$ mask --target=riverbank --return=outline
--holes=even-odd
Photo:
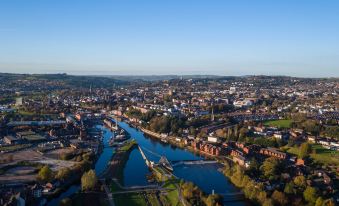
[[[107,167],[103,173],[102,173],[101,177],[107,179],[115,178],[120,180],[122,181],[124,167],[131,151],[136,148],[137,144],[135,140],[130,140],[132,141],[128,141],[124,144],[118,148],[116,150],[107,166]]]
[[[100,161],[101,157],[106,156],[108,151],[111,155],[112,153],[110,149],[104,147],[108,145],[108,140],[111,136],[110,134],[106,134],[104,138],[100,141],[99,142],[98,152],[88,159],[84,160],[76,165],[72,168],[69,168],[71,173],[71,174],[67,179],[67,180],[62,181],[61,186],[54,191],[54,192],[49,195],[48,200],[48,206],[58,206],[61,200],[65,198],[69,198],[75,195],[80,189],[80,182],[83,172],[91,168],[95,167],[96,171],[97,169],[98,162],[101,166],[101,164],[106,164],[106,161]],[[106,130],[100,124],[100,125],[95,126],[102,131]]]
[[[167,136],[167,141],[166,143],[189,151],[195,154],[201,155],[205,158],[212,159],[217,161],[222,164],[227,160],[230,161],[232,160],[228,159],[227,159],[213,155],[210,154],[206,152],[200,150],[196,150],[192,147],[184,144],[181,142],[179,142],[175,141],[176,136]],[[148,135],[162,141],[162,139],[165,138],[161,136],[161,134],[153,132],[144,128],[140,127],[137,126],[137,125],[133,125],[137,127],[143,132],[147,135]]]

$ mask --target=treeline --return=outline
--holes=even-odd
[[[208,195],[201,191],[201,189],[199,188],[191,182],[187,182],[181,181],[180,184],[180,190],[182,194],[182,195],[186,201],[186,205],[197,206],[219,206],[223,205],[223,201],[221,196],[217,194],[210,194]]]
[[[132,108],[128,108],[130,109],[126,112],[126,116],[139,119],[143,122],[142,126],[152,131],[159,133],[170,133],[176,135],[182,134],[184,129],[188,129],[190,134],[196,135],[196,128],[206,125],[210,123],[210,119],[209,115],[204,116],[190,120],[185,117],[178,117],[169,115],[169,116],[162,115],[158,115],[157,111],[151,110],[143,114],[140,110]]]
[[[307,116],[303,114],[299,113],[295,114],[288,115],[291,120],[292,118],[292,128],[297,128],[305,130],[305,131],[314,135],[319,135],[326,136],[339,139],[339,127],[336,121],[337,120],[328,120],[324,122],[326,124],[320,124],[319,121],[312,119],[307,118]]]
[[[251,168],[245,171],[238,165],[232,167],[226,162],[223,171],[225,176],[229,177],[230,181],[236,186],[242,189],[246,198],[259,205],[269,206],[278,205],[284,206],[287,205],[294,205],[298,206],[303,205],[307,205],[326,206],[335,205],[333,198],[326,199],[321,195],[321,191],[319,191],[314,187],[307,185],[307,179],[303,176],[297,176],[289,182],[285,182],[285,184],[280,184],[285,181],[280,177],[284,170],[284,163],[272,157],[265,160],[263,164],[259,168],[259,164],[251,164]],[[263,182],[256,181],[250,177],[250,174],[260,178],[263,177],[271,181],[273,188],[269,192]]]

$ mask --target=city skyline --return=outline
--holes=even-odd
[[[335,1],[285,1],[281,2],[261,1],[212,1],[172,1],[168,2],[148,1],[105,1],[98,3],[87,1],[29,1],[5,1],[0,3],[0,72],[19,73],[65,73],[79,75],[165,75],[177,74],[241,76],[246,75],[283,75],[301,77],[338,77],[339,65],[338,59],[339,55],[339,18],[336,14],[339,10],[339,3]]]

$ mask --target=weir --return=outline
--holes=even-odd
[[[145,161],[145,162],[148,167],[152,167],[151,163],[147,158],[140,146],[138,144],[138,148],[142,156]]]
[[[172,166],[174,167],[182,165],[197,165],[210,164],[214,164],[219,163],[215,160],[184,160],[180,161],[172,161]]]

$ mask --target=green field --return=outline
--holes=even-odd
[[[310,155],[312,159],[313,159],[317,162],[327,165],[339,165],[339,151],[335,151],[324,148],[321,145],[317,144],[312,144],[312,150],[314,151],[316,151],[311,154]],[[287,151],[287,152],[291,154],[298,155],[299,151],[299,148],[297,147],[284,147],[283,149]]]
[[[130,141],[125,143],[127,144],[124,144],[121,148],[120,146],[119,151],[125,152],[129,150],[134,146],[137,145],[136,141],[134,140]]]
[[[265,121],[264,124],[265,126],[269,126],[281,128],[290,128],[292,123],[292,120],[286,119],[284,120],[275,120]]]
[[[165,183],[164,188],[171,189],[171,190],[167,192],[167,195],[163,195],[162,197],[171,205],[182,205],[179,199],[179,193],[176,185],[178,184],[178,180],[169,180]]]

